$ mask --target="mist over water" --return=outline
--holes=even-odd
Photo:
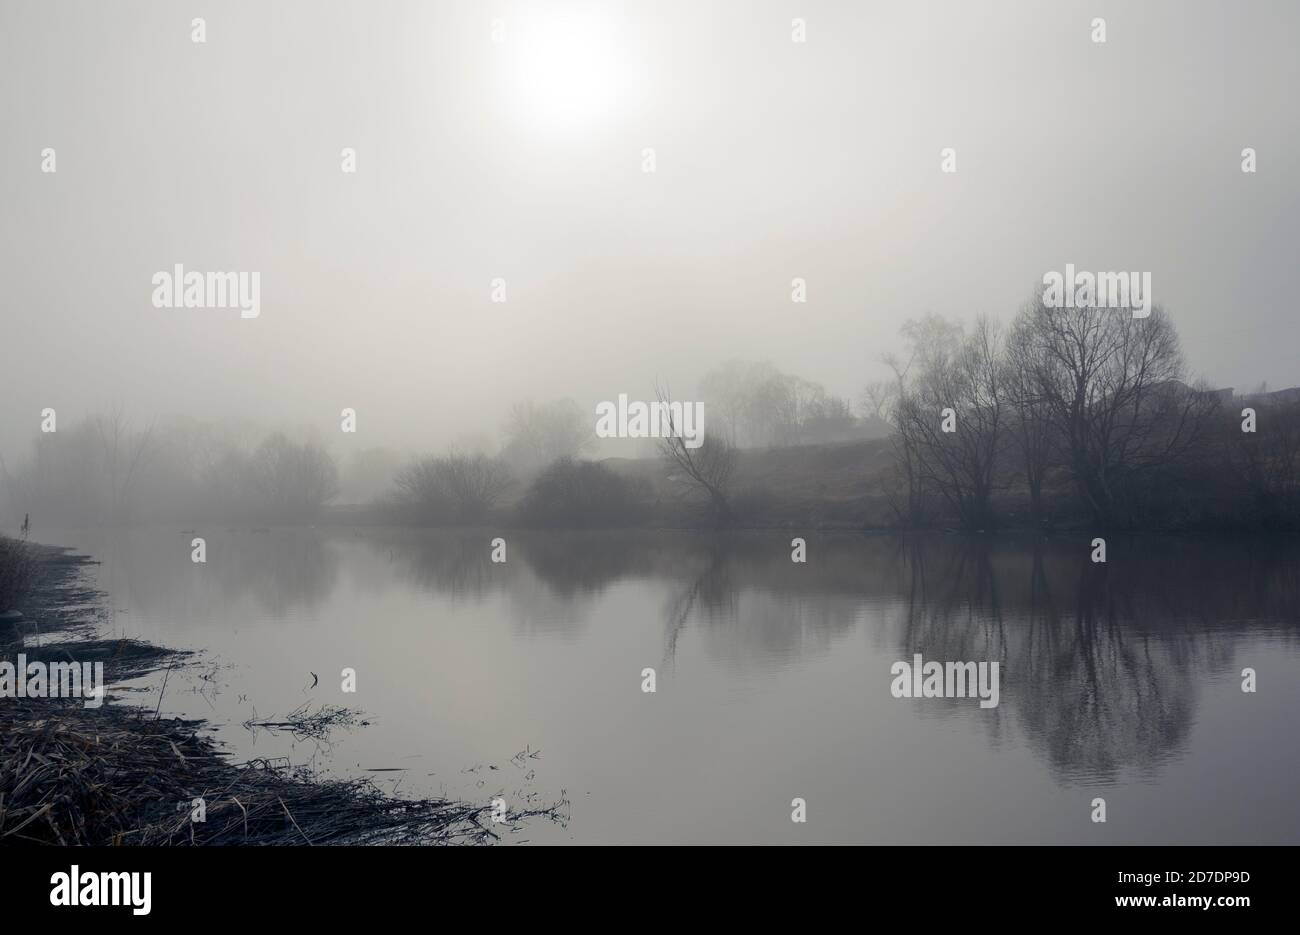
[[[0,650],[49,649],[52,621],[89,592],[39,593],[50,562],[99,589],[93,653],[125,637],[190,655],[109,690],[125,731],[124,703],[202,721],[238,764],[311,766],[323,777],[367,777],[395,795],[455,800],[475,822],[496,799],[520,814],[564,802],[565,823],[523,820],[509,838],[544,843],[1263,844],[1300,842],[1294,716],[1300,697],[1300,372],[1294,256],[1300,233],[1299,6],[1289,1],[1153,0],[1100,11],[1082,0],[879,4],[826,0],[800,11],[776,0],[225,2],[203,12],[142,0],[0,0]],[[314,736],[263,722],[329,705],[356,716]],[[83,567],[29,542],[79,549],[99,563]],[[10,707],[32,741],[44,711]]]
[[[173,548],[174,530],[56,534],[101,559],[96,582],[110,594],[112,633],[206,650],[199,665],[171,672],[163,708],[216,721],[221,741],[243,756],[290,756],[340,774],[367,774],[404,791],[554,801],[563,789],[574,806],[568,828],[530,827],[524,837],[537,841],[962,843],[1289,842],[1300,830],[1288,779],[1300,765],[1293,745],[1272,745],[1265,770],[1250,736],[1287,736],[1300,682],[1300,553],[1286,546],[1145,537],[1116,542],[1110,567],[1093,565],[1072,541],[966,540],[956,537],[811,537],[816,564],[792,565],[779,535],[589,533],[519,538],[506,565],[491,564],[480,532],[239,530],[198,570]],[[937,659],[991,659],[1002,664],[1001,703],[989,711],[969,699],[894,699],[889,666],[916,653]],[[243,729],[243,721],[335,698],[336,672],[356,666],[359,692],[348,700],[370,723],[317,743]],[[1124,820],[1094,826],[1086,803],[1104,795]],[[796,795],[811,803],[807,826],[789,823],[787,803]],[[1239,671],[1252,665],[1267,692],[1242,694]],[[635,690],[644,666],[659,671],[655,695]],[[523,750],[541,753],[519,765],[510,759]]]

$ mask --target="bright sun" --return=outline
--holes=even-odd
[[[592,127],[608,116],[619,96],[621,74],[614,32],[609,23],[593,12],[536,15],[518,22],[510,38],[513,49],[513,97],[522,119],[535,128],[553,133],[568,134]]]

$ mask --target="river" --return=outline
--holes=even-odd
[[[400,529],[200,529],[42,530],[39,540],[74,547],[102,561],[90,573],[106,593],[103,631],[199,652],[188,665],[129,684],[136,701],[163,712],[204,718],[238,758],[285,756],[335,775],[366,775],[396,794],[441,794],[520,807],[568,799],[568,824],[530,822],[505,840],[556,843],[1300,843],[1300,809],[1293,791],[1300,766],[1300,547],[1278,541],[1113,537],[1105,565],[1091,562],[1091,535],[1032,539],[806,534],[806,562],[792,562],[791,533],[419,531]],[[999,662],[998,704],[983,708],[977,698],[894,697],[891,667],[918,654],[926,660]],[[359,709],[367,723],[314,740],[246,728],[247,719],[284,714],[307,703]],[[192,562],[193,536],[206,539],[206,563]],[[505,539],[505,562],[491,561],[495,537]],[[344,669],[354,671],[356,692],[343,692]],[[807,821],[791,821],[799,798]],[[1256,691],[1242,690],[1251,668]]]

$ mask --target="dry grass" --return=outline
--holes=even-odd
[[[327,781],[282,762],[256,761],[235,766],[206,738],[197,733],[199,722],[153,719],[144,711],[111,707],[90,710],[68,702],[7,700],[0,712],[0,844],[93,845],[191,845],[460,844],[489,843],[527,817],[562,821],[560,806],[510,814],[506,823],[492,823],[490,807],[436,799],[400,799],[386,795],[367,780]],[[191,821],[192,802],[204,799],[206,821]]]
[[[0,612],[18,608],[30,593],[36,579],[36,552],[26,542],[6,537],[0,537]]]

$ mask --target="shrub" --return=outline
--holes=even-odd
[[[420,521],[436,523],[475,523],[485,519],[513,483],[509,470],[501,460],[481,454],[475,455],[452,454],[444,457],[426,457],[417,460],[397,473],[395,480],[398,490],[398,505],[411,513]]]
[[[644,480],[638,481],[620,475],[604,465],[594,462],[562,458],[543,470],[527,489],[519,507],[520,518],[525,524],[538,526],[601,527],[636,525],[648,516],[649,486]]]

